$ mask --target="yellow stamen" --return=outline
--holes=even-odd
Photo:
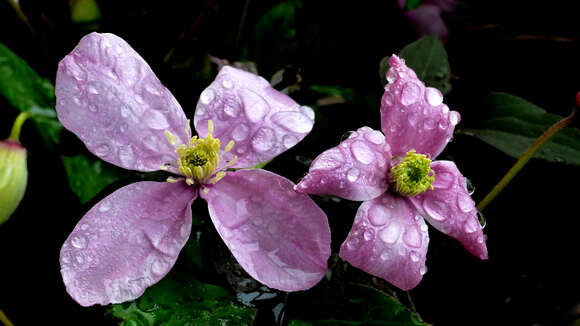
[[[405,196],[415,196],[420,194],[429,189],[433,189],[432,183],[435,181],[435,171],[430,168],[431,160],[426,157],[426,155],[416,153],[415,150],[410,150],[400,162],[391,169],[391,178],[395,191]]]
[[[168,177],[166,181],[170,183],[176,183],[180,180],[179,179],[172,177]]]
[[[167,139],[167,140],[172,146],[176,146],[178,140],[177,136],[173,135],[170,131],[166,130],[165,131],[165,135]]]
[[[234,142],[233,140],[229,140],[231,141],[226,145],[225,150],[225,152],[229,152],[232,148],[234,146]]]

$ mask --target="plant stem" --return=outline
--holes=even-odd
[[[572,122],[575,114],[575,109],[573,109],[572,113],[567,117],[557,122],[539,137],[523,154],[504,176],[484,198],[477,206],[477,210],[481,211],[490,203],[517,174],[542,146],[546,144],[553,136]]]
[[[25,121],[31,116],[30,113],[26,112],[21,112],[17,117],[13,125],[10,135],[8,139],[11,140],[19,142],[19,138],[22,126]]]
[[[7,317],[1,309],[0,310],[0,322],[1,322],[6,326],[14,326],[14,325]]]

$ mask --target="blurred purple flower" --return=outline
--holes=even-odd
[[[292,182],[276,174],[260,169],[226,170],[230,168],[247,168],[271,159],[294,145],[310,132],[314,119],[313,111],[272,88],[262,77],[230,67],[223,67],[213,83],[201,93],[194,117],[195,128],[200,138],[191,136],[189,122],[175,98],[160,82],[145,61],[123,40],[115,35],[93,33],[84,37],[76,48],[60,62],[56,81],[57,113],[62,124],[80,138],[91,152],[106,161],[124,168],[140,171],[168,170],[178,176],[165,182],[144,181],[127,185],[106,197],[89,210],[76,226],[63,245],[60,255],[61,271],[68,293],[81,305],[117,303],[135,299],[169,272],[190,235],[192,219],[191,204],[198,194],[207,201],[210,217],[220,235],[239,263],[251,276],[270,287],[286,291],[304,290],[314,286],[325,274],[327,260],[330,254],[330,232],[326,215],[307,195],[294,192]],[[220,139],[229,141],[224,147]]]
[[[397,0],[398,6],[407,17],[414,27],[416,31],[420,36],[429,35],[437,35],[442,40],[446,40],[448,36],[448,30],[446,25],[441,16],[441,13],[445,11],[447,12],[452,11],[455,6],[455,0],[424,0],[418,8],[409,10],[406,7],[407,0]]]
[[[432,161],[444,148],[449,141],[460,118],[456,111],[450,111],[439,90],[425,86],[417,77],[414,71],[406,66],[403,59],[393,55],[389,60],[390,68],[387,74],[388,83],[381,101],[381,132],[367,127],[360,128],[337,146],[322,153],[313,162],[308,173],[296,187],[296,191],[313,194],[331,194],[351,200],[364,201],[357,212],[352,229],[340,249],[340,257],[357,267],[371,274],[382,278],[404,290],[411,289],[419,283],[426,271],[425,263],[429,237],[424,219],[437,229],[460,241],[469,252],[482,259],[488,258],[484,234],[478,220],[475,204],[467,190],[466,178],[462,176],[454,163],[450,161]]]

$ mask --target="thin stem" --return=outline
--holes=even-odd
[[[557,122],[545,132],[528,148],[514,165],[510,169],[506,174],[483,199],[477,206],[477,210],[481,211],[490,203],[517,174],[542,146],[546,144],[553,136],[572,122],[575,112],[575,107],[571,114],[567,117]]]
[[[30,113],[26,112],[21,112],[17,117],[13,125],[10,135],[8,139],[11,140],[15,141],[19,141],[19,138],[22,126],[25,121],[31,116]]]
[[[1,309],[0,310],[0,322],[1,322],[6,326],[14,326],[14,325],[7,317]]]

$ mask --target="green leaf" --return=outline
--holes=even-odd
[[[354,90],[351,89],[333,85],[310,85],[309,90],[323,95],[330,96],[336,96],[341,98],[348,102],[356,102],[360,100]]]
[[[438,37],[434,36],[426,36],[406,46],[400,51],[398,55],[405,59],[406,64],[415,71],[419,79],[423,81],[427,86],[434,87],[440,90],[443,94],[447,94],[452,88],[450,83],[451,71],[446,50]],[[379,65],[379,72],[383,86],[386,84],[386,73],[389,68],[388,60],[390,55],[382,59]]]
[[[413,10],[419,8],[423,2],[423,0],[407,0],[405,5],[405,9],[408,10]]]
[[[63,127],[58,120],[54,109],[55,105],[55,99],[54,86],[46,79],[40,78],[36,73],[26,62],[0,43],[0,92],[9,102],[14,107],[23,112],[27,111],[31,113],[31,118],[35,123],[41,135],[50,147],[59,143],[59,134]]]
[[[533,142],[554,124],[562,119],[560,116],[548,113],[543,109],[519,97],[504,93],[493,93],[488,96],[484,104],[485,119],[480,122],[473,128],[457,130],[457,133],[464,134],[476,137],[493,146],[505,153],[515,158],[519,158]],[[580,129],[568,127],[557,134],[537,152],[534,157],[553,162],[564,162],[568,164],[580,165]]]
[[[144,294],[133,302],[112,305],[108,313],[123,320],[121,326],[178,326],[182,325],[203,326],[218,326],[225,325],[232,326],[251,325],[255,315],[255,310],[236,304],[233,297],[224,289],[215,285],[201,283],[191,275],[177,272],[171,272],[163,280],[146,290]]]
[[[87,202],[95,196],[107,186],[121,178],[122,174],[122,170],[110,164],[104,162],[98,159],[93,159],[83,155],[68,157],[64,157],[63,161],[66,173],[68,177],[69,185],[72,190],[83,204]]]
[[[309,315],[290,321],[289,325],[294,326],[326,326],[357,325],[383,325],[424,326],[428,324],[420,320],[420,318],[401,304],[395,299],[383,292],[368,286],[360,284],[348,284],[342,289],[337,287],[329,288],[329,293],[326,294],[323,301],[319,303],[313,302],[312,298],[304,301],[311,305],[315,305],[307,311],[314,311]]]

